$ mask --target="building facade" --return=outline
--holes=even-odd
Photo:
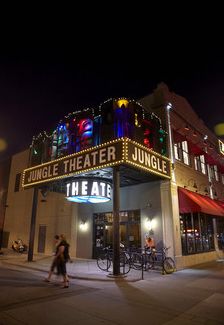
[[[128,247],[144,247],[145,236],[153,236],[158,248],[165,246],[169,247],[169,255],[174,256],[178,269],[223,257],[224,239],[224,156],[222,150],[222,144],[195,113],[186,99],[170,91],[165,84],[160,84],[153,93],[136,102],[125,99],[109,100],[95,109],[69,114],[61,121],[51,136],[44,133],[33,139],[31,149],[12,156],[4,226],[4,231],[9,233],[8,248],[12,240],[19,238],[28,243],[29,239],[34,187],[38,186],[38,191],[35,228],[34,253],[51,254],[53,250],[53,236],[58,233],[64,233],[71,246],[71,255],[80,258],[94,258],[102,247],[113,244],[113,197],[115,193],[106,182],[113,184],[113,166],[119,166],[120,179],[119,198],[119,239]],[[106,202],[100,203],[89,203],[97,197]],[[89,190],[87,183],[91,178],[91,186]],[[105,194],[108,189],[107,200]]]
[[[2,247],[3,248],[7,246],[8,238],[9,233],[3,231],[4,227],[5,217],[5,212],[7,208],[7,195],[9,179],[10,168],[11,160],[9,157],[8,159],[4,159],[0,164],[0,251]]]

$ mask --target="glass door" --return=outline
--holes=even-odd
[[[107,213],[101,213],[92,215],[94,219],[93,226],[93,258],[96,258],[99,252],[103,248],[108,246],[113,247],[113,215],[111,211]],[[140,210],[134,210],[130,211],[120,211],[120,242],[124,244],[126,248],[137,248],[141,247],[140,222]]]

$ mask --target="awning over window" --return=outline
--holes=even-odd
[[[215,201],[220,207],[221,205],[221,207],[224,211],[224,202],[216,200]]]
[[[223,216],[224,218],[224,205],[222,208],[222,204],[216,203],[219,202],[211,199],[211,198],[192,192],[182,188],[178,188],[178,192],[179,204],[180,213],[201,212],[211,215],[219,216]]]

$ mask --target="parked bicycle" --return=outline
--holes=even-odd
[[[121,251],[124,255],[125,253],[126,258],[129,262],[130,263],[130,267],[136,270],[137,270],[141,269],[142,265],[142,257],[139,253],[137,248],[130,248],[126,249],[124,245],[122,247],[120,244]]]
[[[102,270],[107,272],[111,270],[113,261],[113,250],[112,250],[109,245],[108,247],[103,248],[97,258],[97,266]],[[127,274],[130,270],[131,266],[130,261],[130,257],[128,253],[124,250],[123,249],[120,253],[119,259],[120,267],[120,273],[123,274]]]
[[[113,257],[113,252],[109,245],[108,247],[103,248],[97,257],[96,263],[97,261],[97,265],[101,270],[105,271],[108,271],[110,269]]]
[[[174,260],[171,257],[167,256],[167,254],[169,247],[164,247],[160,250],[152,249],[145,249],[143,255],[143,266],[145,270],[151,269],[155,269],[157,267],[161,267],[162,269],[162,274],[170,274],[176,271],[176,268]]]

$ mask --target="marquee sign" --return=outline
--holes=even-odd
[[[146,171],[166,178],[170,178],[170,160],[167,158],[149,149],[138,143],[126,138],[121,138],[98,146],[67,156],[36,166],[24,170],[22,183],[23,187],[28,187],[43,183],[49,182],[55,180],[78,175],[82,173],[102,168],[125,164],[131,165],[133,167],[142,169]]]
[[[170,176],[170,161],[167,157],[162,156],[155,152],[151,150],[149,150],[142,145],[138,143],[134,142],[130,140],[127,140],[128,148],[127,152],[126,161],[130,164],[136,167],[140,167],[140,168],[155,174],[162,175],[169,178]]]
[[[111,183],[107,180],[103,179],[89,178],[75,178],[73,181],[66,184],[66,196],[67,200],[74,202],[83,203],[99,203],[106,202],[110,200],[111,200]]]

